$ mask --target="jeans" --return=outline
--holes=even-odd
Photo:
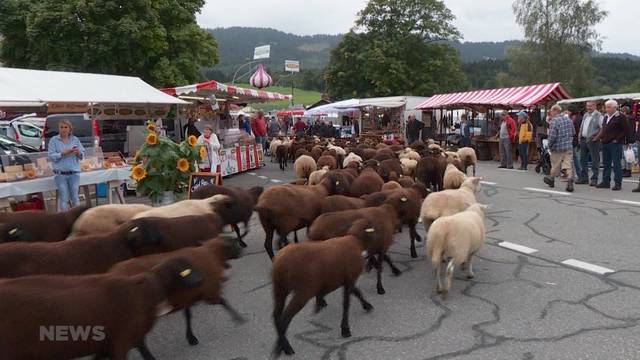
[[[592,175],[590,179],[597,182],[599,177],[600,155],[600,142],[588,141],[584,139],[580,141],[580,164],[581,170],[579,174],[579,179],[586,181],[589,179],[588,172],[588,160],[590,154],[592,161],[591,165]]]
[[[471,139],[468,137],[463,136],[460,143],[462,147],[470,147],[471,145]]]
[[[511,145],[511,141],[509,138],[503,139],[501,138],[499,141],[499,150],[501,158],[501,166],[509,168],[513,168],[513,163]]]
[[[520,155],[521,161],[521,168],[525,169],[526,171],[528,164],[528,153],[529,143],[524,143],[522,144],[518,144],[518,151]]]
[[[70,200],[74,207],[79,205],[79,198],[78,194],[79,190],[79,182],[80,178],[79,174],[74,174],[72,175],[55,175],[54,180],[58,189],[58,211],[65,211],[70,208],[69,202]]]
[[[612,165],[613,167],[614,177],[614,181],[616,185],[622,185],[622,168],[621,164],[623,153],[623,145],[618,143],[611,143],[602,145],[603,161],[603,184],[610,185],[611,181],[611,177]]]
[[[579,178],[580,174],[582,173],[582,169],[580,160],[579,155],[580,148],[581,147],[577,146],[573,148],[573,159],[572,157],[573,163],[573,168],[574,172],[573,177],[574,179]]]

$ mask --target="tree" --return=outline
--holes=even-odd
[[[180,85],[200,80],[200,66],[214,66],[218,61],[216,40],[196,24],[195,15],[205,5],[203,0],[3,0],[0,3],[0,33],[3,38],[0,50],[0,60],[7,66],[56,70],[79,71],[138,76],[154,85],[161,86]]]
[[[563,82],[574,95],[583,95],[591,91],[592,85],[592,67],[590,57],[592,51],[600,48],[601,39],[595,28],[607,15],[594,0],[516,0],[513,5],[516,22],[523,28],[526,41],[521,45],[510,48],[507,53],[511,73],[520,82],[528,83],[537,82]]]
[[[371,0],[364,10],[360,12],[355,28],[344,36],[341,42],[333,50],[325,72],[325,78],[329,94],[332,98],[364,97],[402,95],[427,95],[466,87],[466,81],[462,72],[459,57],[456,51],[448,45],[431,42],[438,39],[457,39],[460,33],[449,23],[454,17],[441,0]]]

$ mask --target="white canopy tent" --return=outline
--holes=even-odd
[[[563,100],[558,102],[558,104],[564,104],[581,103],[589,101],[605,101],[610,99],[617,100],[640,100],[640,93],[626,93],[622,94],[615,94],[601,95],[589,97],[577,98]]]
[[[187,102],[164,93],[136,77],[82,73],[32,70],[0,67],[0,102],[16,104],[25,103],[76,103],[99,104],[144,104],[155,105],[178,104],[188,104]]]
[[[360,110],[356,108],[359,103],[359,99],[349,99],[316,107],[312,109],[305,111],[303,117],[320,116],[325,116],[329,114],[341,113],[355,111]]]

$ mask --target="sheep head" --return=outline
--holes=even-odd
[[[347,190],[349,186],[347,181],[345,177],[341,174],[337,172],[328,172],[324,177],[320,184],[322,186],[324,186],[328,193],[328,195],[343,195]]]
[[[183,258],[172,258],[161,263],[153,267],[150,272],[157,276],[160,281],[167,292],[182,288],[196,288],[202,285],[204,281],[204,277],[201,271],[193,266],[189,261]]]
[[[164,221],[166,219],[154,218],[141,218],[139,219],[132,220],[127,229],[128,229],[125,237],[128,248],[135,254],[141,253],[141,248],[154,245],[160,244],[164,242],[165,238],[160,229],[154,226],[154,222]]]
[[[358,219],[352,224],[347,233],[349,235],[354,237],[358,239],[360,243],[363,250],[369,249],[371,244],[374,244],[376,241],[377,233],[379,230],[373,222],[369,220],[365,219]]]
[[[2,229],[0,231],[0,242],[16,242],[21,241],[26,242],[35,240],[29,231],[22,226],[17,224],[7,223],[2,225]],[[43,240],[42,238],[38,240]]]

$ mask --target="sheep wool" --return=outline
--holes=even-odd
[[[464,173],[458,169],[454,164],[448,164],[445,170],[443,183],[445,189],[459,189],[466,177]]]

